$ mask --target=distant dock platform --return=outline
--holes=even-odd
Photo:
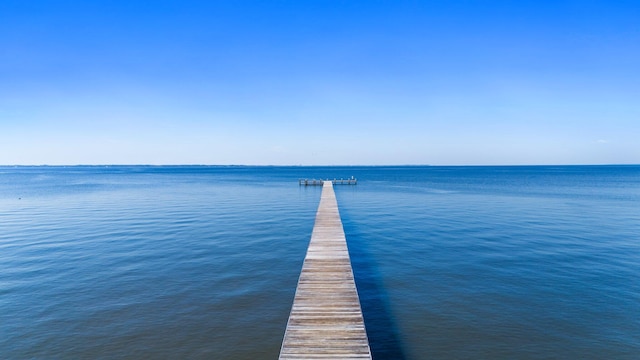
[[[299,179],[299,186],[323,186],[325,182],[330,182],[334,185],[357,185],[357,179],[353,177],[345,179],[341,178],[339,179],[333,178],[335,179]]]

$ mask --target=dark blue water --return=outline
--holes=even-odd
[[[115,167],[0,167],[0,359],[126,359],[155,358],[232,359],[273,359],[277,358],[320,195],[320,187],[298,187],[297,178],[358,177],[358,186],[335,186],[372,348],[375,359],[564,359],[640,359],[640,166],[456,167]]]

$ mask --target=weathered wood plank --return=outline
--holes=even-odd
[[[324,181],[322,194],[311,239],[302,269],[281,350],[279,359],[284,360],[307,359],[372,359],[350,261],[344,232],[331,180]]]

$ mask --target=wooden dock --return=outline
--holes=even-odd
[[[371,359],[371,354],[346,242],[345,235],[339,213],[332,182],[325,180],[310,242],[298,283],[279,358],[283,360],[302,359]]]

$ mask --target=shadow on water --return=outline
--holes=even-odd
[[[368,249],[364,238],[351,224],[345,223],[345,230],[356,284],[360,300],[373,359],[375,360],[406,359],[400,338],[398,329],[394,321],[390,308],[387,294],[383,287],[381,275]]]

